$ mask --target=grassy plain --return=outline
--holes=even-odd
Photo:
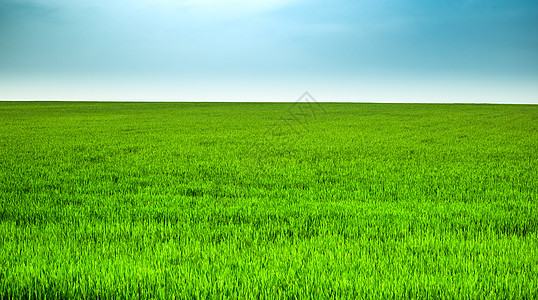
[[[139,298],[371,298],[488,298],[511,299],[538,298],[538,105],[365,104],[157,103],[114,103],[0,102],[0,298]]]

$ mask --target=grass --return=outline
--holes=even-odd
[[[110,103],[0,102],[0,298],[313,298],[446,298],[537,299],[538,293],[538,105],[359,104],[161,103]]]

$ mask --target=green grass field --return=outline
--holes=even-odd
[[[0,298],[261,298],[450,298],[534,299],[538,297],[538,105],[365,104],[147,103],[0,102]]]

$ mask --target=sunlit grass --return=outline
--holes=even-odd
[[[518,105],[334,104],[303,105],[246,103],[4,103],[0,103],[0,297],[57,298],[133,297],[182,298],[332,298],[534,298],[538,297],[538,107]]]

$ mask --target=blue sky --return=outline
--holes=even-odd
[[[227,0],[1,0],[0,5],[0,99],[120,100],[292,101],[307,90],[320,101],[433,102],[477,102],[538,103],[538,1],[490,0],[407,0],[334,0],[330,1],[282,0],[243,1]]]

